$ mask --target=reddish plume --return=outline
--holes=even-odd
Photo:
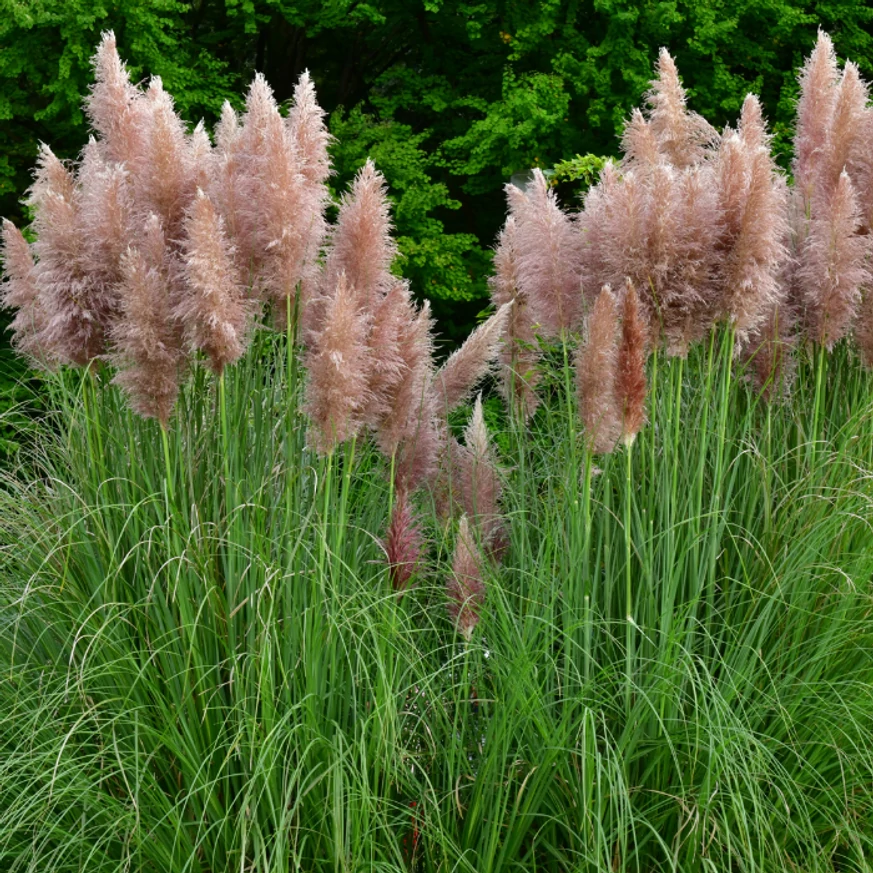
[[[402,593],[409,587],[420,567],[424,553],[425,544],[420,525],[413,508],[408,494],[405,489],[398,489],[388,529],[382,544],[384,550],[392,584],[395,590]]]
[[[587,318],[585,343],[578,350],[576,360],[576,385],[578,406],[589,450],[595,453],[607,453],[612,451],[620,434],[621,424],[621,411],[616,402],[616,382],[618,362],[618,349],[619,327],[617,302],[609,286],[604,286]]]

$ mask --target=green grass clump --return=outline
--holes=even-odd
[[[635,871],[865,871],[873,869],[873,529],[873,384],[843,348],[822,365],[802,364],[792,397],[772,406],[759,401],[730,357],[731,336],[716,337],[685,360],[651,360],[649,423],[630,450],[595,458],[586,454],[559,364],[544,385],[545,402],[528,427],[507,419],[500,434],[510,548],[501,565],[489,565],[486,607],[469,645],[457,635],[444,609],[453,533],[429,505],[420,506],[432,545],[418,586],[400,600],[391,589],[379,542],[391,501],[385,463],[362,439],[323,459],[307,449],[296,362],[277,335],[262,334],[255,350],[220,381],[196,367],[168,433],[132,414],[103,374],[61,373],[50,381],[53,409],[0,491],[0,869],[7,871],[154,871],[160,873],[327,871]]]

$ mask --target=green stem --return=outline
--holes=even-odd
[[[626,600],[626,703],[629,712],[632,696],[633,669],[634,655],[634,634],[632,572],[632,530],[631,532],[633,483],[632,476],[632,454],[633,442],[626,445],[625,453],[626,459],[626,471],[624,512],[625,554],[626,574],[625,572]]]

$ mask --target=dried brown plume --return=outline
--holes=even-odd
[[[585,341],[577,352],[576,363],[576,385],[578,406],[589,450],[595,453],[607,453],[612,451],[619,437],[621,428],[621,409],[617,404],[616,396],[619,326],[617,301],[609,286],[604,286],[597,298],[587,320]]]
[[[627,281],[622,306],[621,338],[618,353],[616,384],[617,399],[621,410],[621,436],[623,444],[630,446],[646,421],[646,406],[647,382],[645,369],[648,352],[648,333],[646,323],[641,313],[639,297],[633,284]]]
[[[40,336],[45,324],[45,318],[36,281],[36,269],[30,247],[18,228],[5,218],[2,227],[2,254],[5,276],[0,294],[3,307],[17,309],[9,328],[12,332],[12,345],[20,353],[27,356],[39,365],[46,366],[51,362],[41,350]]]

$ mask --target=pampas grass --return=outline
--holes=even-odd
[[[846,134],[864,86],[851,67],[841,77],[826,37],[803,70],[794,193],[774,168],[761,107],[750,97],[735,129],[718,136],[688,109],[673,60],[662,52],[646,111],[631,116],[622,163],[608,164],[577,217],[561,208],[541,173],[527,192],[509,189],[510,215],[495,254],[494,314],[439,368],[430,311],[393,272],[390,203],[375,165],[364,165],[329,232],[324,223],[327,132],[306,75],[284,119],[265,80],[255,78],[242,119],[226,106],[212,147],[201,126],[188,133],[157,81],[146,91],[131,85],[109,34],[100,46],[89,112],[96,134],[78,165],[66,166],[43,148],[31,194],[36,242],[4,223],[5,301],[17,308],[15,342],[45,363],[49,410],[24,437],[17,467],[0,475],[0,867],[19,871],[451,871],[863,871],[873,860],[873,670],[869,608],[873,503],[873,386],[847,336],[868,359],[870,326],[865,217],[856,182],[866,171],[864,137]],[[146,176],[172,154],[180,160],[163,179]],[[488,396],[497,375],[507,402]]]

